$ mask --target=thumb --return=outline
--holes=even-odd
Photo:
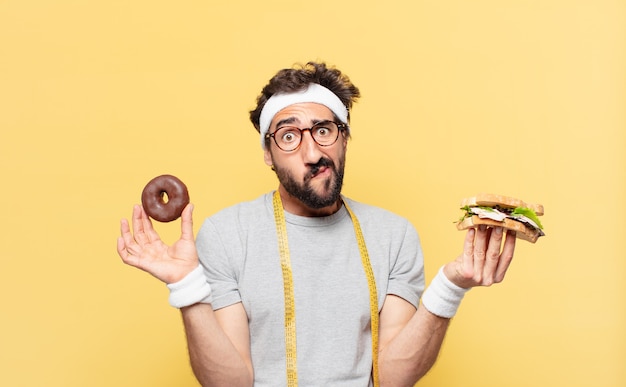
[[[181,215],[181,239],[183,240],[194,241],[193,228],[193,212],[194,206],[190,202],[184,209]]]

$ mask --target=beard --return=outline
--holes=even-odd
[[[289,170],[275,165],[275,172],[281,184],[290,195],[296,198],[309,208],[316,209],[320,209],[335,204],[340,198],[343,182],[345,163],[345,156],[342,156],[339,161],[339,165],[336,167],[332,160],[325,158],[321,158],[316,164],[312,165],[301,183],[296,180]],[[330,178],[323,182],[322,191],[321,193],[316,192],[311,183],[312,178],[316,175],[321,167],[326,167],[331,170],[331,174]]]

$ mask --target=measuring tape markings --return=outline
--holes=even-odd
[[[285,338],[287,387],[297,387],[298,383],[297,370],[296,319],[293,280],[288,243],[286,224],[282,203],[279,192],[275,191],[273,198],[274,214],[276,225],[281,266],[283,277],[284,298],[285,306]],[[379,321],[376,283],[364,238],[358,220],[346,202],[343,202],[352,220],[364,270],[368,283],[370,302],[372,349],[372,374],[374,386],[378,387],[378,339]]]
[[[374,386],[378,387],[379,384],[378,379],[378,343],[379,321],[377,294],[376,284],[374,275],[364,238],[357,218],[352,211],[348,204],[344,202],[346,208],[351,217],[354,227],[358,245],[361,255],[362,263],[368,282],[370,301],[371,325],[372,347],[372,370]]]
[[[287,235],[285,218],[281,200],[278,191],[276,191],[273,198],[274,214],[276,222],[281,267],[283,276],[284,302],[285,313],[284,318],[286,357],[286,363],[287,383],[288,387],[297,387],[297,353],[296,330],[295,302],[293,288],[293,281]]]

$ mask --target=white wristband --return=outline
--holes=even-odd
[[[430,285],[423,294],[422,303],[425,308],[432,313],[440,317],[447,318],[452,318],[456,313],[465,294],[469,289],[459,287],[450,281],[445,275],[442,267],[432,281]]]
[[[211,303],[211,288],[204,274],[202,266],[198,265],[199,266],[184,277],[184,278],[177,282],[172,284],[167,284],[167,286],[170,291],[169,302],[173,307],[180,308],[202,302],[203,303]]]

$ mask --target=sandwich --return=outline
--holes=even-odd
[[[543,227],[538,217],[544,214],[544,207],[540,204],[535,204],[527,203],[515,198],[493,194],[481,193],[473,197],[463,199],[461,203],[461,209],[465,212],[463,216],[457,223],[457,230],[464,230],[481,225],[485,225],[491,227],[502,227],[505,229],[515,231],[518,238],[534,243],[539,237],[544,236]]]

